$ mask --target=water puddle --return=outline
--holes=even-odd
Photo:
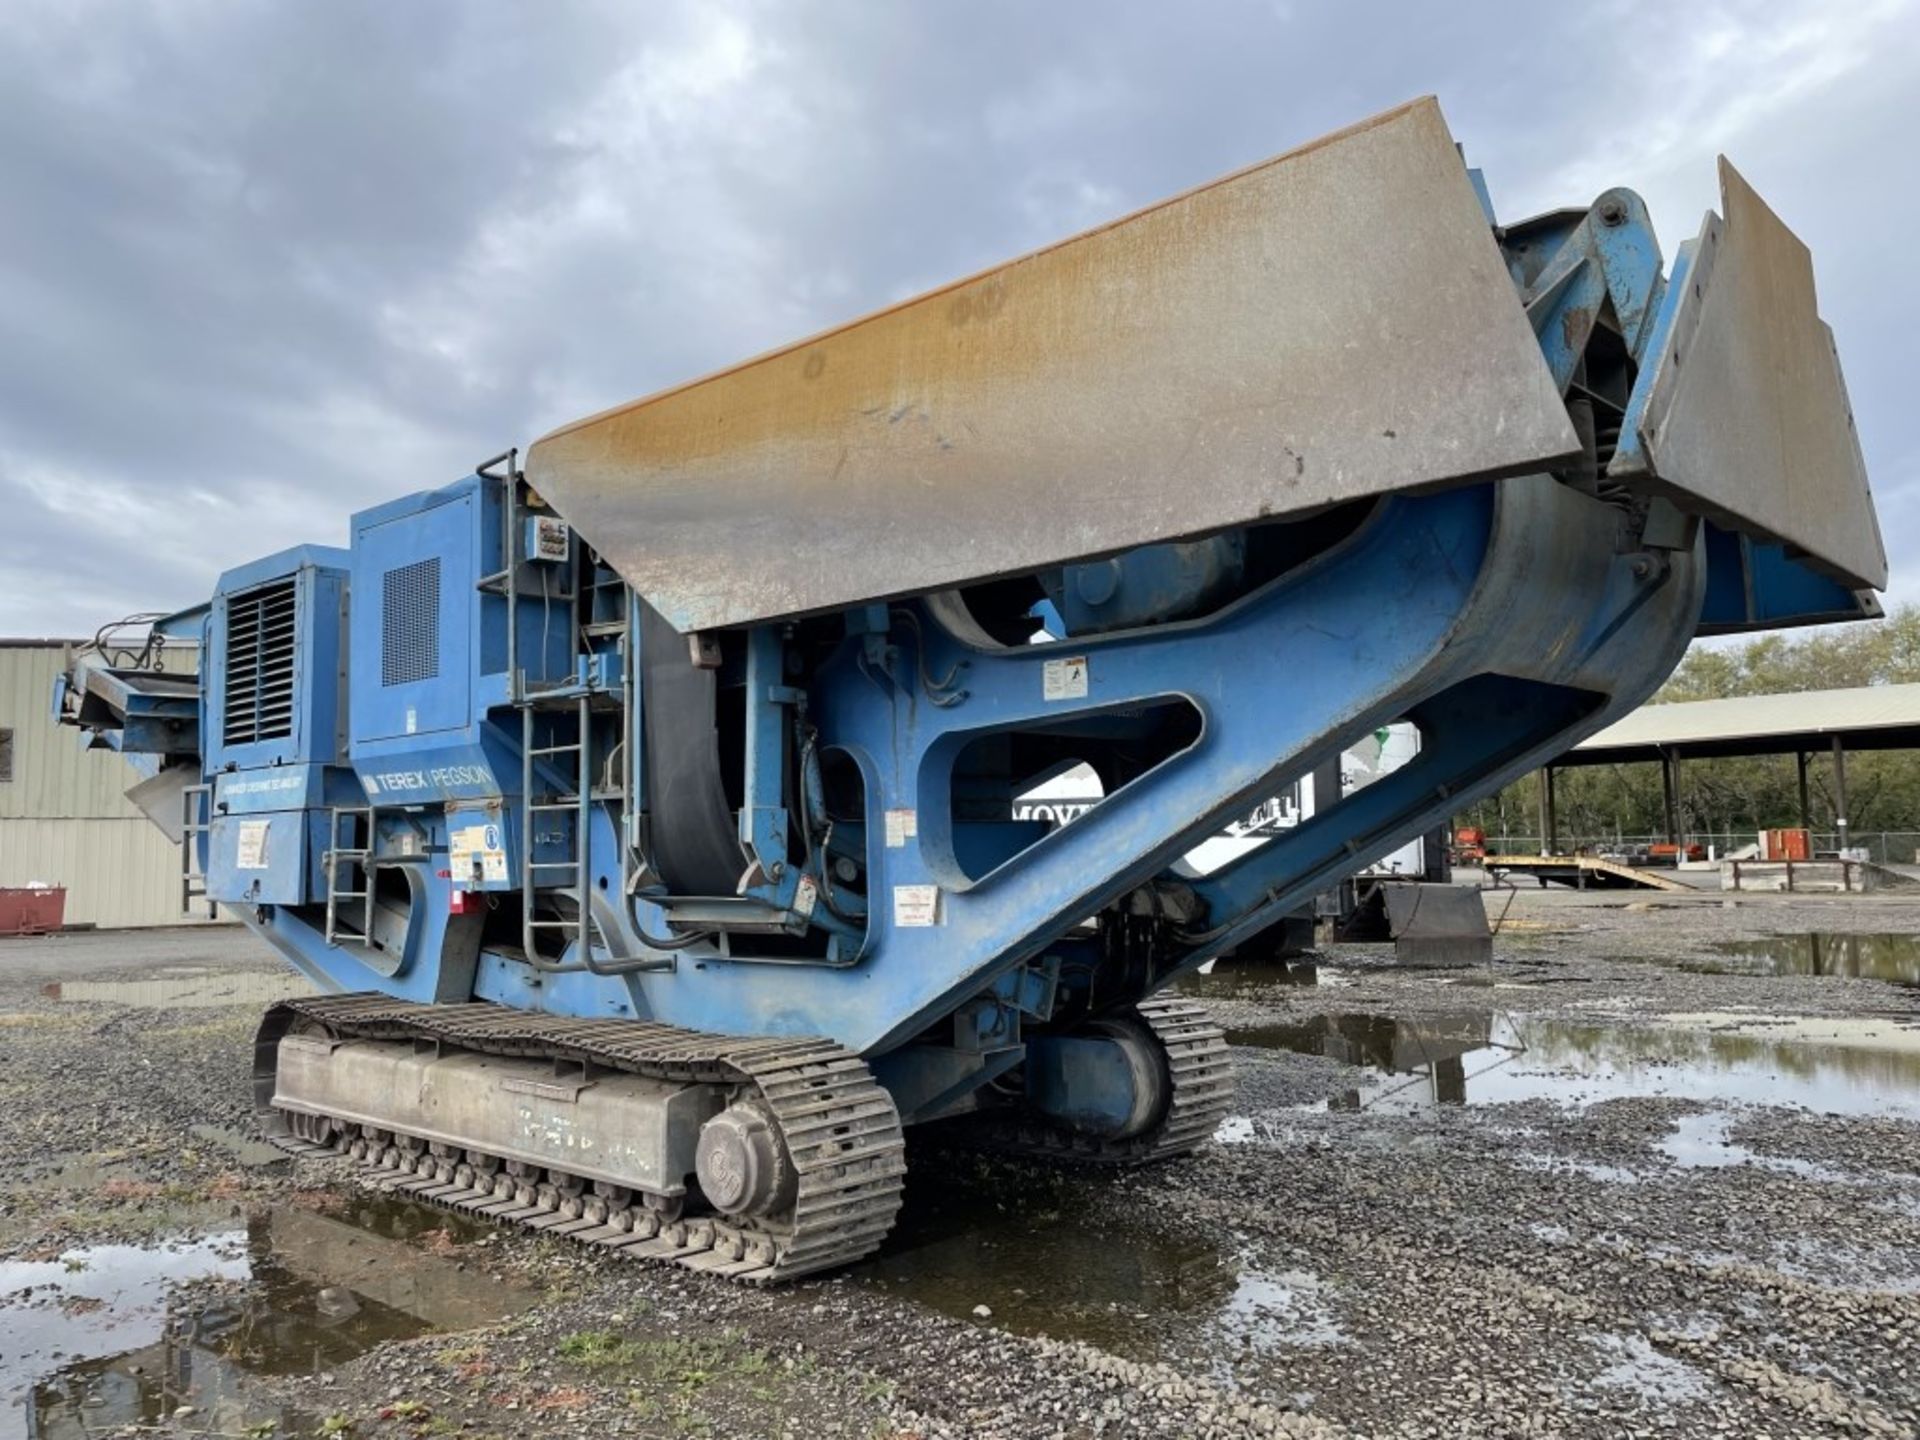
[[[1728,957],[1727,963],[1701,962],[1681,963],[1680,969],[1708,973],[1747,973],[1768,976],[1830,976],[1876,979],[1903,986],[1920,987],[1920,935],[1889,933],[1804,933],[1719,943],[1714,949]]]
[[[1601,1334],[1591,1343],[1608,1363],[1592,1381],[1599,1388],[1628,1392],[1638,1398],[1646,1409],[1663,1412],[1677,1405],[1701,1401],[1711,1393],[1714,1383],[1698,1368],[1657,1351],[1645,1338],[1637,1335]]]
[[[1517,1154],[1514,1161],[1520,1168],[1560,1175],[1575,1174],[1600,1183],[1611,1184],[1638,1184],[1643,1178],[1642,1173],[1627,1166],[1594,1162],[1558,1154],[1536,1153]]]
[[[1228,1032],[1230,1043],[1333,1058],[1355,1067],[1352,1086],[1327,1102],[1327,1108],[1402,1111],[1438,1104],[1494,1104],[1540,1100],[1578,1107],[1606,1099],[1662,1097],[1802,1107],[1818,1112],[1920,1116],[1920,1031],[1883,1021],[1806,1019],[1738,1014],[1664,1017],[1660,1028],[1613,1027],[1478,1011],[1407,1019],[1369,1013],[1322,1015],[1304,1021]],[[1255,1138],[1246,1127],[1222,1133],[1227,1140]]]
[[[179,966],[136,978],[90,981],[59,981],[42,986],[41,997],[62,1002],[114,1003],[144,1009],[193,1009],[235,1006],[264,1006],[283,999],[311,993],[312,987],[297,974],[219,971],[202,967]]]
[[[275,1146],[228,1127],[199,1123],[189,1127],[189,1134],[219,1151],[244,1168],[251,1169],[276,1168],[287,1165],[291,1159],[288,1153]]]
[[[141,1171],[130,1153],[123,1151],[98,1152],[77,1150],[55,1153],[44,1158],[16,1163],[12,1178],[19,1184],[29,1184],[42,1191],[96,1191],[116,1182],[135,1180]]]
[[[1305,1271],[1264,1272],[1247,1268],[1240,1273],[1234,1290],[1216,1318],[1216,1329],[1256,1350],[1271,1350],[1281,1346],[1314,1347],[1344,1343],[1346,1338],[1333,1314],[1328,1286],[1317,1276]]]
[[[1312,958],[1288,961],[1208,961],[1194,972],[1183,976],[1172,987],[1176,993],[1193,996],[1226,997],[1277,987],[1341,987],[1353,984],[1353,976],[1346,971],[1324,965]]]
[[[1756,1040],[1823,1051],[1857,1051],[1894,1057],[1897,1068],[1904,1072],[1912,1062],[1920,1061],[1920,1015],[1864,1016],[1804,1016],[1746,1009],[1660,1014],[1651,1018],[1666,1027],[1709,1032],[1729,1041]]]
[[[442,1228],[448,1245],[466,1245],[487,1231],[412,1205],[363,1198],[336,1218],[289,1207],[249,1218],[239,1227],[206,1237],[144,1245],[105,1244],[72,1250],[50,1261],[0,1262],[0,1427],[17,1432],[7,1413],[23,1410],[25,1433],[39,1437],[94,1436],[122,1427],[156,1425],[190,1406],[194,1428],[211,1433],[305,1435],[318,1432],[320,1419],[288,1408],[276,1398],[264,1377],[314,1373],[345,1363],[381,1342],[489,1323],[525,1308],[534,1297],[404,1240]]]
[[[1308,1273],[1262,1270],[1249,1257],[1205,1237],[1164,1233],[1144,1217],[1115,1225],[1097,1182],[1069,1176],[1023,1177],[1021,1184],[969,1174],[943,1174],[946,1157],[919,1164],[902,1213],[881,1254],[854,1272],[863,1283],[959,1319],[984,1321],[1018,1334],[1080,1340],[1134,1359],[1161,1359],[1175,1337],[1191,1337],[1213,1351],[1328,1345],[1343,1341],[1324,1283]]]
[[[1671,1134],[1654,1147],[1684,1169],[1715,1169],[1746,1165],[1788,1173],[1825,1183],[1848,1183],[1849,1176],[1806,1159],[1763,1155],[1733,1141],[1730,1134],[1737,1118],[1726,1111],[1712,1111],[1680,1117]]]

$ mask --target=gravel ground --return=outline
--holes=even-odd
[[[915,1138],[907,1213],[883,1257],[849,1274],[762,1293],[358,1197],[329,1163],[265,1164],[246,1142],[251,1026],[283,981],[276,961],[242,933],[198,931],[0,942],[0,1210],[0,1382],[30,1387],[40,1435],[145,1434],[903,1436],[1511,1436],[1915,1434],[1920,1408],[1920,992],[1877,979],[1759,973],[1724,946],[1780,934],[1920,935],[1920,901],[1902,897],[1650,898],[1522,891],[1489,902],[1506,919],[1492,968],[1448,973],[1393,969],[1383,948],[1343,947],[1291,971],[1200,977],[1192,986],[1229,1030],[1241,1068],[1239,1103],[1219,1142],[1194,1159],[1121,1179],[1045,1170],[948,1150],[938,1132]],[[158,1257],[151,1324],[122,1320],[141,1256]],[[0,1409],[0,1434],[25,1429],[20,1411]]]

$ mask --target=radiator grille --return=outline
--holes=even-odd
[[[383,628],[382,685],[393,686],[433,679],[438,675],[438,645],[440,590],[440,559],[436,557],[388,570],[383,577]]]
[[[296,604],[295,580],[289,578],[227,599],[227,637],[223,737],[227,746],[283,738],[292,735]]]

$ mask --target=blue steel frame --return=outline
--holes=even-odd
[[[859,767],[866,785],[868,894],[888,898],[896,886],[936,886],[935,924],[897,925],[891,903],[873,904],[858,965],[757,964],[701,946],[680,953],[674,970],[618,976],[536,971],[505,952],[478,955],[472,994],[571,1015],[636,1014],[719,1032],[826,1034],[866,1053],[891,1051],[1002,982],[1084,917],[1155,876],[1233,817],[1382,722],[1410,715],[1423,725],[1423,758],[1195,886],[1208,903],[1211,938],[1180,958],[1195,965],[1361,864],[1633,707],[1669,672],[1691,635],[1706,571],[1697,551],[1618,553],[1619,512],[1543,476],[1389,502],[1343,546],[1213,616],[1154,629],[997,650],[955,636],[937,607],[914,601],[918,625],[892,643],[886,672],[868,666],[864,637],[854,634],[808,686],[811,718]],[[1196,707],[1201,738],[1082,817],[974,879],[958,861],[950,800],[953,757],[983,733],[1119,713],[1168,699]],[[311,918],[282,908],[260,920],[301,969],[329,988],[378,987],[408,998],[446,998],[462,946],[448,910],[452,884],[433,864],[409,864],[419,922],[389,974],[351,950],[320,945]],[[405,812],[423,855],[444,854],[447,799]],[[1047,700],[1044,669],[1064,656],[1084,661],[1085,697]],[[928,704],[916,677],[948,674],[965,662],[966,699],[950,706]],[[763,768],[743,816],[743,838],[773,833],[754,801],[780,795]],[[886,811],[915,811],[918,839],[892,848],[884,843]],[[595,846],[616,881],[616,816],[600,806]],[[666,933],[667,911],[644,898],[635,903],[647,933]]]
[[[1205,878],[1189,880],[1201,917],[1178,935],[1147,981],[1154,986],[1238,943],[1329,885],[1617,718],[1657,688],[1700,626],[1841,613],[1843,601],[1787,558],[1699,523],[1661,527],[1549,475],[1384,501],[1346,540],[1300,568],[1198,619],[1000,648],[962,621],[950,600],[922,597],[850,611],[840,647],[811,675],[788,674],[788,633],[776,624],[747,632],[742,901],[796,933],[827,931],[824,956],[754,955],[751,934],[655,952],[646,941],[672,932],[672,903],[628,863],[644,805],[639,683],[637,598],[629,595],[624,667],[523,629],[516,643],[538,672],[620,701],[626,795],[584,804],[600,928],[614,950],[658,962],[646,972],[599,973],[610,952],[535,966],[514,950],[479,948],[480,926],[446,867],[451,814],[492,813],[519,825],[519,724],[504,659],[505,608],[495,594],[472,595],[471,709],[456,726],[398,739],[368,642],[353,646],[351,768],[332,766],[302,803],[375,805],[376,866],[405,880],[412,920],[401,942],[380,951],[326,946],[312,905],[263,905],[250,920],[318,985],[428,1000],[485,999],[568,1015],[635,1015],[720,1033],[825,1035],[869,1056],[925,1055],[926,1076],[882,1068],[927,1114],[1018,1058],[1022,1022],[1046,1018],[1077,923],[1158,878],[1199,842],[1379,725],[1411,718],[1423,732],[1420,758]],[[954,763],[971,743],[1006,732],[1108,723],[1161,704],[1191,707],[1198,737],[1074,822],[983,864],[976,834],[954,814]],[[1588,211],[1531,222],[1531,243],[1552,244],[1545,263],[1514,261],[1514,275],[1549,366],[1564,388],[1574,383],[1596,325],[1615,322],[1635,356],[1658,345],[1672,314],[1651,229],[1637,196],[1610,190]],[[477,477],[356,518],[353,604],[378,604],[362,543],[374,527],[431,526],[449,504],[471,500],[462,527],[415,537],[471,585],[502,540],[500,496]],[[864,862],[866,899],[835,881],[823,845],[809,859],[789,854],[790,797],[819,812],[819,753],[790,742],[802,722],[859,769],[865,824],[843,826],[834,849]],[[1123,615],[1158,586],[1214,585],[1226,557],[1153,555],[1142,574],[1114,576]],[[951,1044],[905,1047],[952,1020]],[[307,659],[309,677],[334,663],[324,652]]]

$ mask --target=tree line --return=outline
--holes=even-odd
[[[1655,698],[1655,703],[1920,682],[1920,606],[1904,605],[1880,620],[1794,632],[1771,632],[1737,643],[1695,643]],[[1796,759],[1789,756],[1687,760],[1679,766],[1678,822],[1683,835],[1751,834],[1762,828],[1799,825],[1800,805]],[[1665,829],[1662,778],[1657,764],[1581,766],[1555,773],[1557,829],[1564,846],[1623,836],[1659,835]],[[1920,751],[1849,752],[1846,769],[1849,830],[1854,836],[1883,831],[1920,831]],[[1515,782],[1456,818],[1455,824],[1479,826],[1493,837],[1538,835],[1540,777],[1537,773]],[[1813,830],[1832,830],[1836,816],[1831,759],[1822,752],[1809,760],[1808,787]]]

